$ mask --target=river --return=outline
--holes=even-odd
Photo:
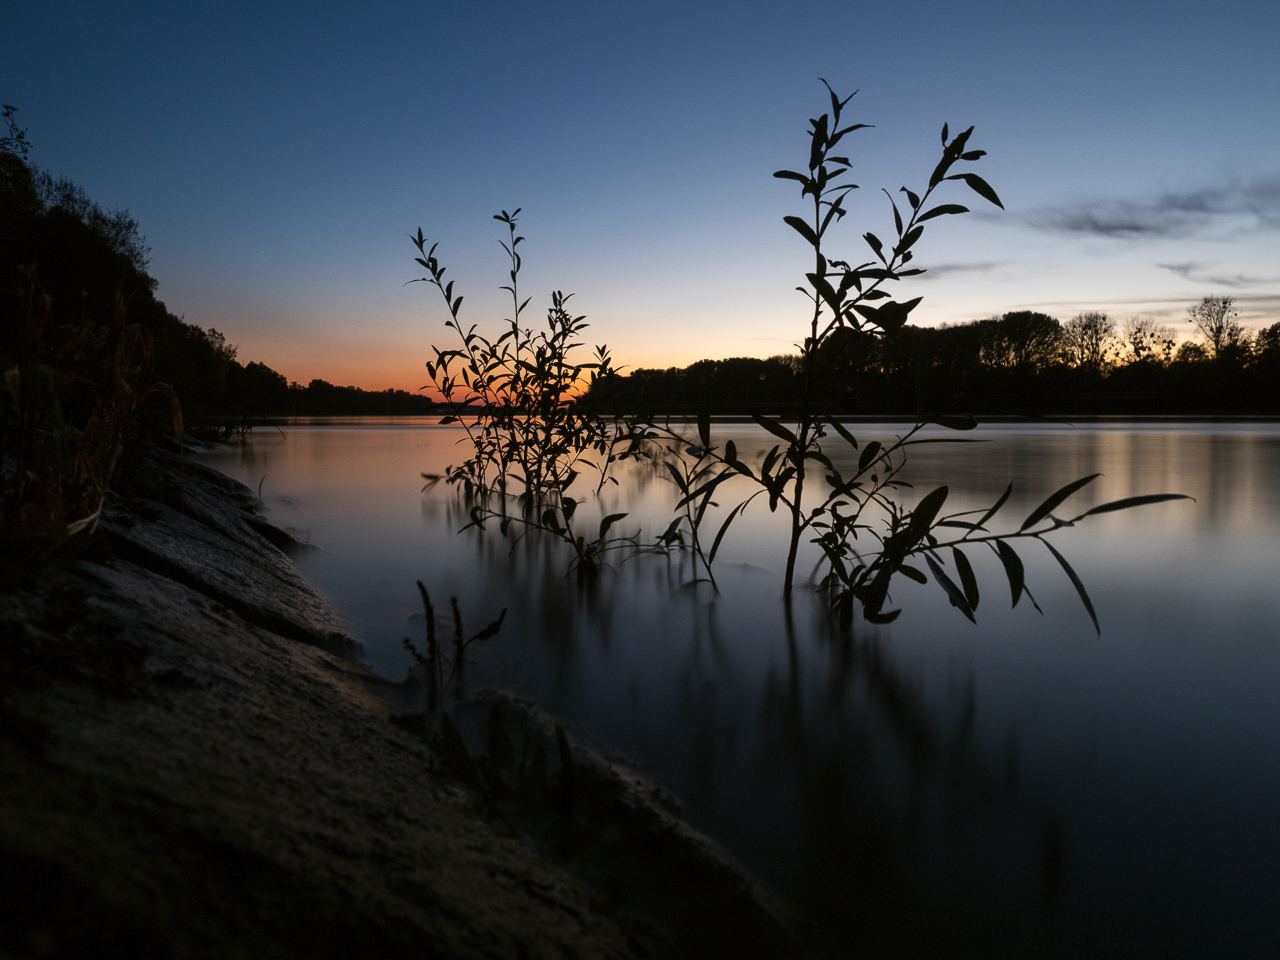
[[[401,640],[423,638],[420,579],[441,611],[456,596],[468,634],[509,610],[500,634],[473,647],[462,678],[467,691],[498,684],[533,699],[579,732],[620,752],[682,799],[688,819],[800,905],[834,953],[878,957],[1132,957],[1274,956],[1280,942],[1280,485],[1280,425],[1227,423],[992,424],[963,435],[976,444],[918,446],[903,476],[916,484],[909,503],[939,483],[949,485],[948,509],[988,506],[1012,480],[1015,490],[995,529],[1013,529],[1047,495],[1072,479],[1103,473],[1056,514],[1142,493],[1177,492],[1196,498],[1094,517],[1052,538],[1080,574],[1098,611],[1099,637],[1062,570],[1042,547],[1021,548],[1040,615],[1025,598],[1014,609],[999,562],[971,550],[982,593],[975,626],[962,617],[937,586],[894,581],[893,600],[904,612],[892,625],[838,631],[803,584],[790,622],[780,600],[785,547],[782,520],[758,499],[729,532],[715,567],[720,591],[690,581],[690,564],[680,557],[640,556],[607,570],[590,588],[579,585],[562,550],[472,529],[453,490],[420,479],[466,457],[458,428],[426,420],[301,422],[256,430],[249,444],[200,456],[261,494],[269,518],[316,545],[295,560],[363,639],[367,662],[396,679],[410,666]],[[630,514],[615,527],[653,540],[672,516],[674,486],[657,471],[633,470],[581,510]],[[717,424],[714,439],[734,438],[744,461],[772,444],[755,427]],[[860,424],[859,438],[889,438],[903,426]],[[716,496],[724,511],[737,502],[728,483]]]

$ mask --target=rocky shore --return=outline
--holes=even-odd
[[[397,685],[356,662],[357,642],[281,551],[292,539],[259,516],[251,491],[213,470],[158,452],[145,468],[145,493],[118,498],[105,514],[97,544],[86,556],[43,569],[21,588],[0,593],[0,957],[398,957],[483,958],[782,957],[803,955],[787,910],[720,850],[679,821],[658,789],[569,737],[555,793],[530,793],[494,774],[494,758],[472,758],[442,742],[434,718],[396,713]],[[508,694],[494,693],[461,709],[509,718],[523,743],[556,755],[555,721]]]

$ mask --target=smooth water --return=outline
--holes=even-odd
[[[462,528],[467,516],[450,488],[423,490],[420,474],[466,458],[459,430],[422,421],[309,424],[257,430],[250,445],[202,457],[260,492],[274,523],[293,528],[319,548],[295,559],[349,620],[374,668],[399,679],[409,666],[401,638],[423,639],[424,621],[415,581],[423,580],[440,610],[456,595],[470,634],[509,608],[501,634],[473,648],[463,677],[467,689],[500,684],[536,701],[580,732],[623,753],[683,799],[689,819],[794,900],[836,952],[872,956],[1272,957],[1280,952],[1280,427],[1272,424],[993,425],[963,436],[984,442],[917,447],[904,477],[915,482],[911,503],[937,484],[949,484],[948,509],[989,506],[1012,479],[1015,492],[995,528],[1013,529],[1045,496],[1072,479],[1101,470],[1103,476],[1055,513],[1067,517],[1103,501],[1144,493],[1179,492],[1196,498],[1092,518],[1053,537],[1089,588],[1103,631],[1098,638],[1069,581],[1042,546],[1019,545],[1042,618],[1025,598],[1014,610],[1000,564],[984,551],[969,550],[983,592],[973,627],[935,587],[895,579],[893,599],[905,612],[889,627],[833,630],[815,598],[802,589],[790,624],[780,601],[785,545],[783,520],[758,499],[729,534],[716,565],[721,591],[691,586],[688,560],[647,556],[627,561],[584,589],[571,574],[564,550]],[[672,517],[674,485],[655,471],[634,470],[579,515],[631,512],[615,529],[655,537]],[[751,426],[716,425],[716,442],[733,436],[743,459],[771,444]],[[902,427],[860,425],[863,439],[890,437]],[[736,502],[729,483],[717,495],[723,511]]]

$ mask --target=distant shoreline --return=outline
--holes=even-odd
[[[1227,415],[1197,414],[1176,415],[1158,414],[1088,414],[1075,416],[1065,415],[1048,415],[1044,417],[1005,415],[973,415],[978,425],[1002,423],[1072,425],[1098,423],[1280,423],[1280,414],[1231,414]],[[435,426],[447,413],[412,415],[356,415],[256,417],[244,419],[226,418],[210,418],[210,424],[235,425],[245,424],[252,427],[299,426],[396,426],[419,422],[424,426]],[[902,415],[850,415],[836,417],[841,423],[917,423],[916,418]],[[753,423],[749,415],[728,414],[711,416],[712,423]],[[667,421],[696,423],[697,417],[692,412],[652,418],[659,423]],[[787,422],[789,416],[766,407],[760,412]]]

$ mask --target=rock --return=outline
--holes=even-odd
[[[276,542],[294,539],[250,511],[256,502],[247,488],[199,464],[164,457],[161,461],[180,493],[176,505],[151,500],[113,505],[101,523],[114,551],[120,556],[201,593],[236,611],[245,620],[278,634],[335,651],[350,653],[358,645],[325,601],[305,582],[276,544],[262,534],[264,529],[274,531]]]
[[[535,704],[508,691],[487,688],[451,711],[471,733],[471,743],[488,742],[478,758],[491,801],[617,908],[649,919],[653,936],[666,956],[769,958],[790,955],[796,938],[797,920],[780,898],[749,874],[721,848],[679,819],[680,802],[621,758],[563,730],[556,720]],[[528,769],[537,752],[550,759],[548,774]],[[571,775],[564,776],[559,738],[569,747]]]

